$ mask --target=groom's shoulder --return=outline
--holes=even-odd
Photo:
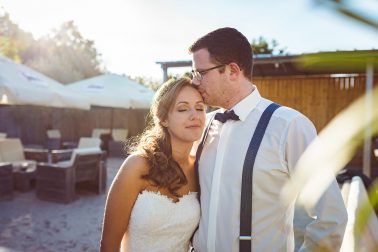
[[[274,113],[272,116],[272,119],[281,121],[290,122],[294,120],[298,120],[300,118],[304,119],[308,119],[306,116],[299,111],[293,108],[279,104],[280,106]],[[263,110],[270,105],[270,104],[274,102],[263,98],[263,100],[261,104],[262,107],[264,107]]]
[[[278,130],[284,130],[281,132],[285,132],[289,128],[293,126],[312,131],[317,132],[313,122],[305,115],[299,111],[293,108],[285,106],[280,104],[280,106],[273,114],[271,120],[271,124],[275,126],[273,127]],[[261,107],[261,112],[273,102],[263,98],[263,102],[259,104]]]

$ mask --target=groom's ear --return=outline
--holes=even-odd
[[[235,79],[239,78],[239,76],[241,72],[241,70],[239,66],[238,65],[238,64],[231,62],[233,63],[228,64],[228,65],[230,69],[230,80],[237,80]]]

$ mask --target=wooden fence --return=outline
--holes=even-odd
[[[115,109],[100,107],[93,107],[90,111],[71,109],[65,109],[23,105],[21,106],[0,106],[0,132],[6,132],[9,137],[15,137],[20,138],[24,144],[43,144],[46,138],[46,130],[49,128],[60,129],[63,140],[72,141],[77,141],[80,137],[87,136],[91,136],[93,128],[109,128],[113,125],[113,128],[124,128],[129,130],[129,136],[133,136],[142,132],[145,128],[148,109]]]
[[[68,109],[63,109],[29,106],[4,106],[0,108],[0,132],[7,132],[10,137],[20,137],[24,143],[31,144],[40,144],[44,141],[47,127],[60,129],[64,140],[76,140],[82,136],[90,136],[93,128],[110,128],[112,124],[111,119],[113,116],[113,128],[128,128],[130,135],[135,135],[143,131],[146,124],[146,116],[149,110],[138,110],[116,109],[97,107],[93,108],[89,111]],[[319,132],[342,110],[348,106],[351,102],[365,93],[365,76],[336,77],[324,76],[287,76],[283,77],[273,77],[255,78],[253,81],[258,87],[261,94],[266,98],[270,99],[283,105],[291,107],[301,112],[311,119]],[[360,166],[362,157],[361,151],[357,153],[356,164]],[[374,76],[374,85],[378,86],[378,75]]]
[[[256,78],[253,80],[262,96],[286,106],[291,107],[301,112],[309,118],[310,118],[319,132],[339,113],[359,97],[365,94],[366,80],[365,76],[336,77],[324,76],[300,76],[296,77],[291,76],[287,77],[272,77]],[[362,145],[356,153],[350,164],[359,167],[362,165]],[[373,166],[378,166],[377,159],[376,161],[373,156],[371,162]],[[377,74],[374,78],[374,86],[378,86],[378,78]],[[374,101],[377,107],[377,101]]]
[[[313,121],[318,131],[322,130],[338,113],[349,105],[353,101],[365,93],[365,76],[345,77],[340,77],[318,76],[314,77],[304,76],[300,77],[291,77],[257,78],[253,81],[257,86],[262,96],[268,99],[270,99],[283,105],[291,107],[303,113]],[[378,85],[378,80],[376,75],[374,86]]]

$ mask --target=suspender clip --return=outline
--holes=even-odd
[[[239,240],[243,241],[244,240],[252,240],[252,236],[239,236]]]

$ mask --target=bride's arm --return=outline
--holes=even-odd
[[[118,172],[110,188],[106,203],[100,249],[101,252],[106,252],[110,251],[112,252],[119,251],[121,242],[124,235],[127,230],[131,211],[138,195],[146,186],[146,182],[141,177],[141,175],[148,173],[148,166],[144,158],[137,155],[130,155],[124,162]]]

